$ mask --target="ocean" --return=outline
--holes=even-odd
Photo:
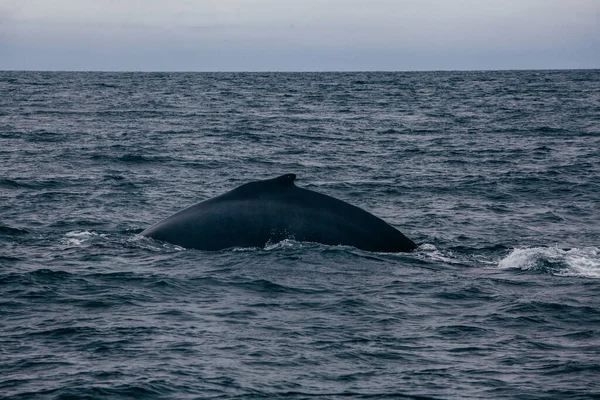
[[[170,73],[0,72],[0,398],[5,399],[343,399],[483,399],[600,398],[600,70],[544,71],[300,73]],[[286,173],[297,174],[296,185],[336,197],[379,216],[420,245],[413,253],[388,254],[288,240],[258,248],[236,248],[213,252],[186,249],[137,235],[148,226],[190,205],[255,180],[273,178]]]

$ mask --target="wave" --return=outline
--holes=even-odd
[[[0,225],[0,235],[15,236],[20,235],[24,235],[29,233],[27,230],[8,226]]]
[[[566,249],[562,249],[555,247],[535,247],[533,248],[518,248],[514,249],[504,258],[498,263],[498,267],[504,269],[519,269],[527,271],[536,271],[553,274],[559,276],[571,276],[591,278],[600,278],[600,256],[598,247],[593,247]]]

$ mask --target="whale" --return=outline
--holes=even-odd
[[[397,229],[374,215],[356,206],[327,195],[295,186],[296,174],[289,173],[275,178],[250,182],[221,195],[201,202],[184,209],[144,230],[140,235],[186,248],[213,251],[235,248],[261,248],[288,239],[300,242],[311,242],[335,246],[351,246],[362,250],[374,252],[410,252],[418,246]]]

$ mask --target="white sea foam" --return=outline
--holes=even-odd
[[[80,245],[91,239],[92,237],[99,236],[104,236],[90,231],[73,231],[65,233],[65,238],[62,240],[63,244],[70,245]]]
[[[292,239],[285,239],[275,243],[270,243],[270,242],[265,245],[264,249],[268,251],[275,250],[290,248],[295,248],[302,247],[302,244]]]
[[[504,258],[498,263],[498,267],[506,269],[537,270],[545,269],[556,275],[567,276],[578,276],[592,278],[600,278],[600,256],[598,247],[575,248],[567,250],[554,247],[535,247],[533,248],[518,248],[513,250]]]
[[[135,235],[127,240],[128,242],[135,243],[148,250],[161,252],[166,249],[168,250],[185,251],[186,248],[176,245],[165,242],[158,241],[141,235]],[[103,234],[99,236],[104,236]]]
[[[420,245],[417,249],[416,256],[425,255],[425,258],[435,261],[441,261],[448,264],[456,264],[461,263],[461,260],[455,258],[451,251],[442,251],[432,244],[425,243]]]

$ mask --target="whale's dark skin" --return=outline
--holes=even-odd
[[[184,247],[205,250],[218,250],[235,247],[263,247],[269,243],[276,243],[285,239],[320,243],[328,245],[346,245],[369,251],[380,252],[408,252],[417,248],[416,244],[396,229],[379,218],[359,208],[329,196],[295,186],[295,174],[286,174],[277,178],[247,183],[224,194],[189,207],[159,222],[142,232],[141,235]]]

